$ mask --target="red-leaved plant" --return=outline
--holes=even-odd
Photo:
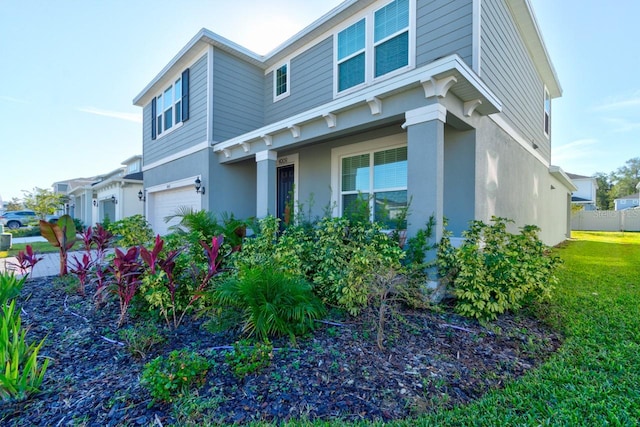
[[[164,245],[164,242],[158,234],[155,239],[154,247],[150,250],[143,247],[139,248],[141,257],[149,269],[149,275],[144,279],[150,282],[162,281],[168,292],[170,297],[170,306],[166,307],[160,303],[160,310],[168,326],[170,324],[167,311],[171,311],[172,319],[174,327],[177,327],[179,323],[176,314],[176,309],[175,296],[177,285],[174,274],[175,263],[175,259],[180,252],[179,250],[172,250],[167,253],[165,257],[161,258],[160,255]]]
[[[115,250],[115,256],[111,263],[107,268],[111,279],[110,286],[103,289],[110,289],[118,296],[120,307],[120,314],[118,322],[118,328],[125,323],[129,306],[140,284],[140,279],[143,272],[142,265],[139,260],[140,249],[136,246],[131,248],[125,252],[117,248]]]
[[[85,296],[85,286],[88,280],[91,270],[93,266],[93,262],[90,255],[90,251],[85,252],[81,258],[74,255],[71,260],[71,267],[70,271],[78,277],[79,283],[78,291],[80,295]]]
[[[23,250],[19,251],[16,257],[16,262],[11,264],[19,270],[22,275],[27,275],[31,271],[37,263],[43,259],[43,257],[37,255],[33,250],[32,245],[26,245],[24,252]]]
[[[68,215],[62,215],[55,224],[42,220],[39,221],[41,235],[47,239],[53,246],[59,248],[60,256],[60,276],[65,276],[68,272],[67,262],[68,252],[76,242],[76,228],[73,219]]]

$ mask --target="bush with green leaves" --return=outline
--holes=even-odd
[[[270,365],[273,355],[273,345],[268,341],[254,343],[249,340],[241,340],[234,343],[232,350],[225,355],[225,359],[231,368],[235,376],[242,380],[248,374],[257,372]]]
[[[162,334],[156,323],[146,322],[141,322],[140,324],[119,330],[118,333],[119,337],[125,342],[127,349],[132,356],[139,358],[144,359],[149,351],[158,344],[162,343],[167,340]]]
[[[484,320],[496,319],[499,314],[520,309],[528,300],[549,298],[554,285],[557,281],[555,271],[560,261],[538,237],[539,228],[531,225],[522,227],[520,233],[514,234],[507,231],[507,224],[514,222],[504,218],[493,217],[490,225],[480,221],[473,221],[469,229],[463,233],[465,240],[459,248],[452,248],[447,238],[443,239],[439,248],[438,266],[441,275],[452,280],[457,301],[456,310],[463,315]]]
[[[184,396],[192,388],[203,384],[208,371],[214,365],[204,357],[192,351],[184,349],[171,351],[167,357],[159,356],[146,364],[143,371],[141,380],[143,385],[148,388],[153,398],[158,401],[171,402]]]
[[[0,314],[0,367],[0,400],[6,400],[13,399],[22,400],[34,393],[39,392],[50,360],[46,358],[41,365],[38,360],[38,354],[45,340],[43,339],[38,343],[27,344],[26,338],[27,330],[22,327],[21,322],[20,309],[16,308],[15,300],[3,305]]]
[[[143,215],[137,214],[138,215],[133,215],[114,222],[109,222],[105,227],[109,232],[118,237],[117,245],[123,247],[128,247],[140,245],[148,245],[153,239],[154,235],[151,227]]]
[[[0,274],[0,306],[4,306],[11,300],[19,295],[26,281],[27,277],[18,278],[14,273],[4,272]]]
[[[314,321],[324,315],[325,309],[320,300],[313,294],[310,283],[303,277],[287,274],[271,263],[267,263],[262,265],[240,270],[236,275],[230,277],[218,286],[214,293],[214,300],[224,309],[235,309],[241,314],[244,332],[250,336],[254,335],[262,340],[266,340],[270,337],[285,335],[290,337],[291,341],[295,343],[295,337],[312,329]]]

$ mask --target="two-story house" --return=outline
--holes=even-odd
[[[436,238],[442,236],[442,217],[448,218],[448,228],[458,237],[472,219],[488,220],[494,215],[514,219],[518,225],[535,224],[542,228],[542,239],[554,245],[568,235],[571,193],[575,188],[562,169],[551,165],[551,100],[562,92],[528,0],[347,0],[267,55],[260,56],[208,30],[201,29],[132,102],[143,109],[143,164],[147,217],[157,233],[166,233],[168,226],[162,219],[180,206],[234,213],[238,217],[282,215],[291,197],[302,204],[313,198],[312,212],[320,215],[328,205],[336,216],[347,212],[358,198],[369,200],[372,219],[385,219],[410,202],[409,235],[422,227],[432,214],[437,220]]]
[[[597,209],[597,191],[598,187],[596,178],[577,174],[567,173],[567,175],[572,181],[577,188],[577,190],[572,193],[572,204],[579,206],[584,210],[589,211]]]

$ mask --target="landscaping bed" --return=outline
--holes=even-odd
[[[536,367],[559,347],[560,336],[527,316],[505,315],[486,325],[445,312],[402,311],[385,324],[385,350],[379,349],[376,343],[377,332],[374,313],[356,318],[330,316],[318,324],[315,332],[298,338],[296,348],[286,339],[273,340],[273,356],[268,366],[241,379],[234,375],[225,357],[233,344],[242,337],[235,331],[213,333],[206,328],[206,319],[186,319],[178,329],[160,329],[165,341],[153,347],[142,357],[132,354],[115,327],[118,315],[117,301],[97,311],[91,297],[82,297],[50,278],[28,280],[18,298],[24,325],[29,327],[28,339],[32,342],[47,337],[40,354],[51,359],[41,391],[26,401],[2,403],[0,420],[3,425],[102,425],[180,425],[214,423],[246,423],[252,421],[279,421],[292,419],[355,420],[397,420],[469,402]],[[146,362],[184,347],[204,356],[215,365],[208,370],[203,384],[171,403],[154,402],[148,390],[139,382]]]

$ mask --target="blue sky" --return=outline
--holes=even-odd
[[[339,4],[341,0],[233,0],[187,0],[183,1],[149,0],[72,1],[68,0],[0,0],[0,102],[0,195],[6,201],[36,187],[48,188],[53,182],[105,173],[117,168],[121,161],[141,152],[141,109],[132,105],[132,100],[147,84],[201,28],[205,27],[260,54],[266,53]],[[552,162],[569,172],[590,175],[598,171],[611,172],[630,158],[639,156],[640,114],[640,26],[635,22],[640,14],[640,3],[636,0],[617,0],[614,8],[609,3],[578,0],[530,0],[550,54],[564,90],[564,97],[554,101],[552,131],[554,148]]]

